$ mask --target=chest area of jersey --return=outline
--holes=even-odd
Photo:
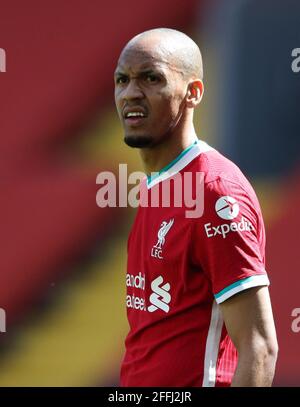
[[[130,236],[128,244],[128,258],[126,282],[127,288],[127,307],[132,309],[139,310],[148,311],[149,316],[168,313],[174,306],[177,302],[177,298],[180,292],[184,290],[183,284],[184,276],[188,271],[188,255],[190,236],[190,222],[186,221],[177,209],[170,211],[157,210],[141,211],[137,214]]]
[[[189,248],[189,243],[191,232],[191,225],[188,219],[183,216],[182,211],[174,209],[173,211],[163,211],[159,210],[155,211],[141,211],[138,215],[131,233],[128,248],[128,253],[129,259],[132,259],[138,267],[159,269],[163,268],[166,269],[174,267],[183,261],[186,253]]]

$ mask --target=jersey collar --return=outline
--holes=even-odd
[[[193,143],[179,154],[172,162],[167,165],[161,170],[153,173],[149,176],[147,176],[147,188],[149,189],[160,182],[173,176],[180,171],[185,167],[193,160],[203,152],[206,152],[214,149],[207,144],[207,143],[201,140],[196,139]]]

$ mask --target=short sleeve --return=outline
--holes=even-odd
[[[258,201],[254,192],[250,185],[246,188],[236,183],[219,178],[206,184],[204,190],[204,212],[201,218],[195,220],[193,235],[193,257],[207,275],[211,282],[213,293],[217,303],[221,303],[232,296],[242,291],[255,286],[269,285],[269,280],[265,268],[265,232],[262,215]]]

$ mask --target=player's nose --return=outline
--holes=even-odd
[[[145,96],[144,95],[141,89],[138,85],[137,81],[131,79],[124,90],[122,95],[123,99],[127,101],[137,99],[141,99]]]

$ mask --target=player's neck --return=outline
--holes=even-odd
[[[158,172],[160,171],[169,164],[183,151],[190,146],[194,142],[197,137],[194,127],[193,122],[188,123],[184,127],[175,132],[169,137],[167,137],[165,142],[158,145],[152,148],[148,148],[140,149],[140,153],[143,163],[144,169],[147,175],[149,175],[153,172]]]

